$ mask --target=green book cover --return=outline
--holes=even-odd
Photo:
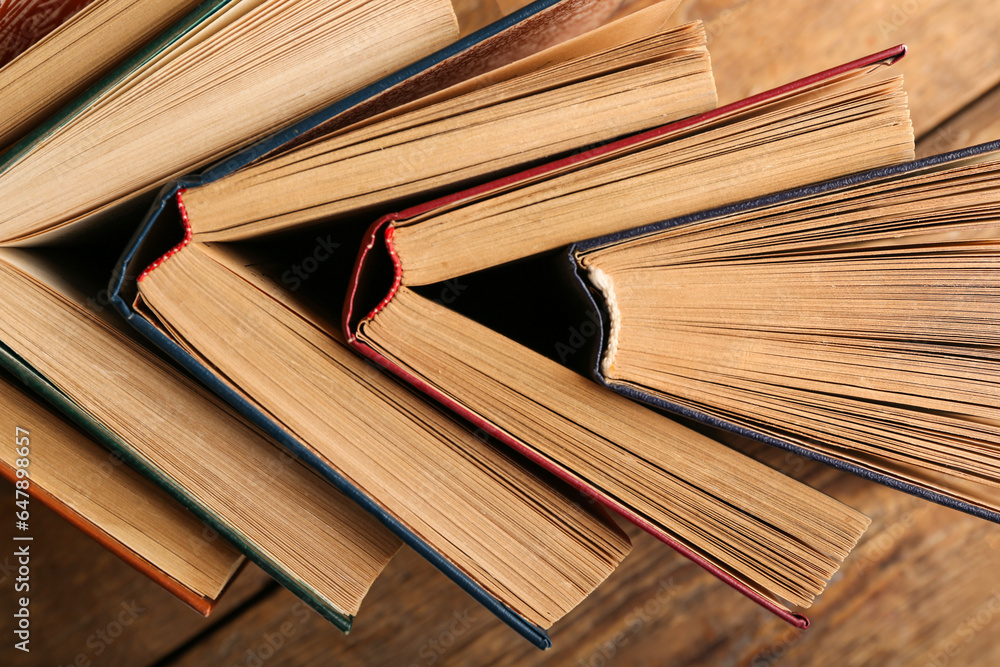
[[[79,405],[56,387],[7,347],[0,343],[0,365],[67,417],[89,435],[122,458],[126,463],[160,486],[206,524],[232,543],[253,562],[345,633],[350,631],[354,618],[343,613],[321,600],[312,589],[268,557],[234,527],[226,523],[208,507],[191,497],[184,488],[177,484],[127,443],[94,419]]]

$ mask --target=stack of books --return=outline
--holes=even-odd
[[[462,39],[449,0],[213,0],[197,3],[94,1],[0,70],[0,358],[5,428],[29,442],[0,456],[0,471],[205,614],[248,558],[346,632],[369,588],[400,546],[406,543],[529,641],[547,648],[547,630],[604,582],[632,547],[613,517],[630,521],[797,627],[870,523],[863,514],[710,438],[702,425],[743,434],[988,520],[1000,522],[1000,402],[994,387],[998,301],[992,269],[1000,259],[1000,141],[914,161],[914,137],[903,80],[891,72],[907,47],[893,47],[720,107],[703,24],[670,22],[678,2],[663,2],[613,21],[618,1],[539,0]]]

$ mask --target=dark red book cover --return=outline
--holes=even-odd
[[[905,55],[907,47],[900,45],[700,115],[673,123],[476,187],[437,199],[382,218],[369,229],[356,262],[343,312],[343,327],[348,342],[357,351],[531,460],[545,468],[570,485],[627,519],[791,624],[801,628],[808,627],[809,621],[804,616],[788,611],[745,585],[726,572],[676,541],[669,535],[568,469],[535,450],[531,445],[498,428],[460,403],[388,360],[357,338],[357,324],[377,313],[391,302],[402,282],[403,265],[393,245],[394,223],[488,197],[496,193],[580,167],[586,164],[605,160],[622,153],[726,118],[809,90],[839,77],[893,63]],[[376,246],[384,248],[391,259],[394,274],[389,292],[370,313],[362,312],[360,301],[373,272],[378,271],[369,265]]]

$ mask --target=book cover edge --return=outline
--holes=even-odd
[[[350,631],[354,617],[327,604],[317,597],[309,587],[295,579],[253,546],[251,542],[231,526],[226,525],[211,509],[197,502],[179,485],[173,482],[143,458],[133,451],[131,447],[91,418],[71,399],[51,384],[45,377],[0,342],[0,365],[9,371],[34,392],[54,407],[85,432],[120,456],[130,466],[155,483],[205,523],[235,545],[237,549],[286,588],[308,603],[312,608],[346,634]]]
[[[306,448],[214,377],[192,357],[133,312],[122,292],[129,277],[129,269],[143,241],[163,211],[180,189],[199,186],[227,175],[288,142],[312,128],[420,72],[498,34],[524,20],[564,0],[535,0],[537,1],[382,80],[375,83],[306,119],[255,143],[196,175],[180,179],[163,187],[117,263],[110,278],[108,291],[112,305],[123,318],[220,397],[287,448],[302,461],[322,474],[327,480],[378,518],[403,540],[518,633],[542,650],[551,648],[551,640],[544,630],[528,621],[499,601],[401,524],[394,527],[387,522],[395,520]]]
[[[592,289],[578,258],[579,253],[601,246],[651,234],[674,227],[709,220],[716,217],[764,208],[790,201],[819,195],[876,181],[900,177],[910,173],[940,166],[994,152],[1000,151],[1000,139],[981,144],[896,165],[869,170],[720,207],[576,243],[568,249],[567,258],[579,289],[591,303],[598,317],[600,334],[591,352],[593,364],[591,371],[595,381],[630,399],[669,413],[680,415],[700,423],[734,433],[855,475],[862,478],[940,505],[995,523],[1000,523],[1000,514],[851,462],[836,458],[663,399],[630,386],[609,380],[602,372],[601,361],[605,351],[608,321],[606,304]]]
[[[159,585],[171,594],[203,616],[208,617],[218,602],[218,598],[211,598],[197,593],[140,555],[123,542],[114,537],[36,482],[31,485],[31,496],[38,499],[49,509],[137,571]],[[0,476],[13,483],[16,479],[15,470],[0,460]]]

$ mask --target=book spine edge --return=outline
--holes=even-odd
[[[502,621],[537,647],[544,650],[551,647],[551,640],[546,632],[509,608],[488,592],[335,470],[305,444],[301,443],[244,398],[229,388],[196,359],[132,309],[121,293],[133,261],[145,237],[156,223],[160,214],[191,181],[182,181],[165,187],[116,267],[109,286],[109,292],[112,305],[127,322],[192,376],[258,428],[377,519],[398,537],[489,610]],[[283,582],[292,592],[299,592]],[[239,542],[241,548],[246,544]]]
[[[551,473],[570,486],[615,513],[625,518],[761,606],[800,630],[809,627],[809,621],[805,616],[790,611],[747,586],[722,569],[679,542],[663,530],[587,482],[581,477],[500,428],[415,375],[395,364],[358,339],[356,324],[353,320],[355,309],[354,305],[365,269],[365,260],[381,238],[394,260],[394,287],[398,284],[402,268],[391,246],[391,224],[397,216],[391,215],[383,218],[370,228],[354,268],[344,309],[343,327],[349,344],[359,353],[449,410],[482,429],[490,435]],[[372,316],[387,305],[395,293],[394,288],[368,316]]]

